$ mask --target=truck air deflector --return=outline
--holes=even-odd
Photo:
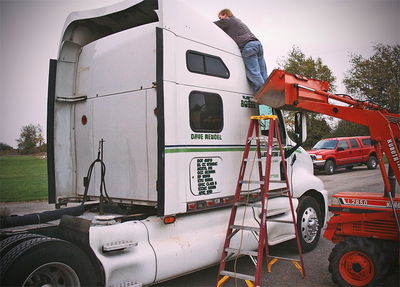
[[[111,6],[87,11],[71,13],[66,21],[62,38],[61,43],[65,41],[71,41],[83,46],[98,39],[138,26],[158,21],[158,16],[154,10],[158,9],[158,0],[146,0],[142,1],[134,0],[128,0]]]

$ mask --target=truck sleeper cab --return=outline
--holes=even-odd
[[[98,284],[109,286],[127,283],[148,285],[216,264],[220,258],[247,130],[250,116],[258,113],[257,106],[251,100],[252,95],[239,50],[234,42],[222,30],[178,0],[128,0],[112,6],[91,11],[72,13],[66,21],[60,46],[58,59],[51,62],[48,123],[49,131],[49,199],[60,206],[77,200],[87,206],[100,200],[100,207],[79,217],[62,219],[69,232],[58,232],[51,235],[75,244],[83,232],[86,242],[77,244],[89,257],[96,271]],[[290,183],[298,216],[302,247],[306,252],[316,247],[327,213],[327,194],[321,181],[314,176],[311,159],[303,149],[299,148],[288,158]],[[287,224],[268,222],[268,242],[273,245],[295,238],[294,229]],[[277,197],[269,201],[271,214],[283,220],[290,217],[287,199]],[[295,146],[285,131],[284,120],[279,110],[271,111],[279,116],[281,132],[286,146]],[[251,234],[244,234],[242,248],[257,249],[257,242]],[[244,217],[247,225],[258,225],[251,211],[240,208],[237,212]],[[278,153],[272,168],[271,179],[282,178]],[[89,181],[88,168],[99,158],[108,171],[103,173],[99,165],[95,165]],[[101,198],[99,188],[105,182],[107,189]],[[73,273],[82,283],[73,266],[65,272]],[[281,188],[278,183],[270,188]],[[164,224],[172,217],[171,224]],[[239,237],[232,240],[238,244]]]

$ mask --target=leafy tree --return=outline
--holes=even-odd
[[[307,132],[308,134],[307,139],[302,145],[304,148],[308,149],[315,145],[318,141],[324,138],[327,138],[331,136],[331,128],[327,123],[325,119],[321,117],[314,117],[309,115],[312,113],[308,113],[307,116]]]
[[[336,79],[333,75],[332,71],[322,62],[321,58],[314,59],[311,57],[307,57],[298,47],[294,46],[288,53],[288,57],[283,59],[279,64],[279,68],[293,74],[298,74],[306,77],[325,81],[329,82],[329,91],[334,91],[336,88],[334,83]],[[302,144],[306,148],[310,148],[319,140],[330,136],[331,129],[329,125],[326,121],[326,117],[315,113],[306,113],[307,119],[307,131],[308,135],[307,140]],[[285,115],[289,121],[293,121],[293,112],[286,112]]]
[[[368,127],[356,124],[357,123],[347,122],[349,121],[340,120],[338,124],[334,130],[332,132],[332,137],[339,137],[358,136],[362,136],[369,135],[369,131]]]
[[[311,57],[307,57],[298,47],[294,46],[289,52],[288,57],[283,59],[283,61],[279,64],[279,68],[293,74],[298,74],[310,78],[326,81],[328,82],[330,86],[329,91],[335,91],[336,88],[335,83],[336,79],[331,71],[328,66],[324,65],[321,58],[314,59],[310,56]]]
[[[348,93],[354,94],[358,99],[370,101],[380,105],[394,113],[400,113],[400,45],[388,45],[378,44],[374,46],[374,55],[366,59],[360,55],[352,55],[350,60],[351,68],[347,72],[343,81],[346,87]]]
[[[19,139],[17,139],[18,146],[18,150],[23,154],[27,154],[32,153],[35,147],[42,145],[44,140],[42,134],[42,130],[40,125],[36,125],[30,124],[22,127]]]
[[[9,144],[1,143],[0,141],[0,151],[12,151],[13,149],[14,148],[8,145]]]

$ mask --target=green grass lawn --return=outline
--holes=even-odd
[[[39,159],[32,156],[0,156],[0,202],[30,201],[35,200],[42,200],[47,199],[47,160]]]

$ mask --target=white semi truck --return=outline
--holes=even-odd
[[[48,157],[49,201],[56,204],[57,210],[38,214],[2,218],[1,265],[1,284],[30,286],[36,283],[72,286],[142,286],[149,285],[216,264],[220,261],[250,116],[258,113],[257,105],[251,100],[252,94],[238,46],[220,28],[178,0],[127,0],[109,7],[88,11],[72,13],[66,21],[61,38],[58,59],[50,61],[48,107]],[[313,166],[309,155],[300,147],[288,157],[288,175],[296,209],[303,251],[315,249],[327,215],[327,194],[321,181],[313,175]],[[296,238],[293,228],[284,223],[268,222],[268,243],[272,245]],[[276,197],[269,201],[269,216],[283,219],[291,217],[287,199]],[[280,110],[270,110],[279,117],[284,146],[290,148],[296,145],[287,135],[284,119]],[[256,210],[238,209],[249,225],[257,225]],[[275,181],[282,179],[279,155],[273,162],[271,177]],[[257,249],[257,240],[251,235],[244,234],[242,248]],[[280,182],[271,184],[273,189],[280,189]],[[257,177],[248,173],[245,177]]]

